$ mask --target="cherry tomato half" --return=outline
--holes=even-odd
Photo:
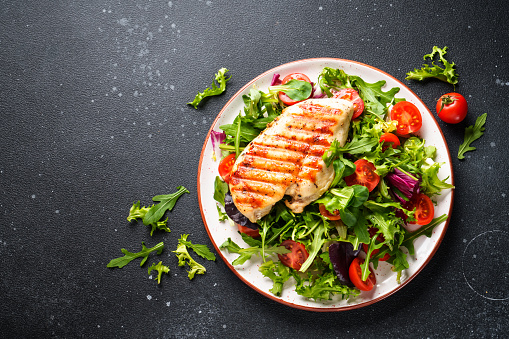
[[[247,235],[254,238],[260,237],[259,231],[258,229],[254,229],[244,226],[237,224],[239,232]]]
[[[371,237],[375,236],[377,234],[378,230],[377,228],[371,227],[368,231]],[[383,257],[378,260],[380,261],[387,261],[390,257],[390,256],[387,252]],[[377,241],[380,242],[384,242],[385,240],[382,234],[377,235]],[[369,245],[367,244],[362,244],[364,252],[367,254],[369,249]],[[380,249],[376,249],[372,251],[371,256],[372,257],[378,254],[379,250]]]
[[[421,128],[422,124],[422,117],[420,112],[418,108],[413,104],[407,101],[400,101],[392,107],[390,114],[390,119],[398,122],[397,130],[397,134],[402,136],[417,132]]]
[[[293,240],[287,239],[280,244],[287,249],[291,251],[290,253],[278,254],[278,258],[283,264],[296,270],[299,270],[304,262],[306,261],[309,255],[304,245]]]
[[[230,178],[232,169],[236,160],[235,152],[222,159],[219,165],[218,170],[220,175],[226,183],[229,183]]]
[[[382,134],[380,139],[379,142],[382,143],[383,141],[384,145],[382,147],[383,151],[384,151],[390,146],[388,145],[392,146],[393,149],[396,149],[401,144],[399,138],[395,135],[391,133],[385,133],[383,134]]]
[[[305,74],[301,73],[291,73],[283,78],[282,83],[283,84],[285,84],[291,80],[295,79],[296,80],[307,81],[305,82],[311,83],[311,81]],[[279,95],[278,93],[279,98],[285,105],[290,106],[300,102],[292,99],[287,95],[283,92],[279,92]]]
[[[321,214],[330,220],[340,220],[341,218],[339,214],[340,213],[339,210],[335,210],[334,213],[330,213],[326,208],[324,204],[319,204],[319,210]]]
[[[429,197],[423,193],[419,193],[410,200],[407,204],[407,208],[410,210],[416,209],[415,215],[416,223],[419,225],[425,225],[429,224],[432,220],[434,216],[434,207],[433,203]]]
[[[443,121],[447,123],[456,124],[464,120],[467,114],[468,110],[468,105],[466,100],[461,94],[455,93],[449,93],[441,96],[436,105],[436,110],[439,118]]]
[[[366,281],[362,281],[362,270],[360,265],[364,262],[361,258],[356,257],[352,262],[349,268],[349,277],[352,282],[359,290],[364,291],[368,291],[372,290],[376,283],[376,278],[370,266],[369,269],[370,273],[369,274]]]
[[[350,186],[357,184],[367,187],[370,192],[377,186],[380,180],[379,176],[375,171],[376,169],[374,165],[368,161],[364,159],[360,159],[354,162],[356,168],[354,173],[344,178],[347,185]]]
[[[364,109],[364,102],[357,91],[351,88],[346,88],[334,93],[333,98],[338,98],[347,100],[352,102],[354,105],[355,110],[352,119],[359,117],[362,113]]]

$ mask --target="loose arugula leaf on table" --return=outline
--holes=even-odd
[[[215,261],[216,257],[215,256],[210,250],[207,245],[199,244],[194,244],[190,241],[186,240],[187,239],[187,235],[186,234],[186,239],[183,238],[179,239],[179,244],[182,244],[189,248],[191,248],[195,253],[201,257],[210,261]]]
[[[229,70],[225,68],[221,68],[215,75],[215,81],[212,82],[211,88],[207,88],[202,92],[197,94],[192,102],[188,102],[188,104],[193,106],[196,110],[199,104],[203,99],[207,97],[219,95],[225,91],[227,81],[229,81],[232,77],[226,78],[226,74]],[[216,84],[216,81],[218,85],[219,83],[219,88]]]
[[[485,130],[484,126],[487,118],[487,113],[484,113],[476,119],[475,125],[470,126],[465,129],[464,142],[460,145],[458,153],[458,159],[464,159],[464,153],[476,150],[476,148],[469,145],[473,142],[478,139],[483,135]]]
[[[205,274],[206,268],[202,265],[196,262],[190,255],[187,249],[185,242],[187,242],[187,238],[190,234],[182,234],[179,240],[178,245],[176,250],[171,252],[175,253],[178,259],[178,266],[183,266],[188,265],[190,269],[188,272],[188,277],[191,281],[196,274]]]
[[[140,207],[140,201],[136,202],[138,203],[134,203],[130,210],[129,216],[127,218],[128,222],[134,221],[138,219],[143,219],[148,212],[154,205],[152,205],[149,207]],[[148,226],[151,226],[151,230],[150,234],[152,237],[154,230],[161,230],[167,232],[172,232],[167,225],[168,218],[164,219],[166,220],[161,221],[157,221],[153,223],[149,224],[144,224]]]
[[[442,81],[447,82],[454,85],[458,83],[458,75],[455,69],[455,63],[453,62],[449,63],[445,58],[445,54],[447,53],[448,46],[447,48],[446,46],[442,49],[434,45],[432,52],[423,56],[424,61],[428,58],[430,59],[432,66],[423,63],[423,67],[407,73],[406,80],[416,80],[420,81],[429,78],[436,78]],[[439,60],[442,64],[443,68],[435,63],[434,59],[437,54]]]
[[[191,193],[183,186],[177,186],[177,192],[171,194],[161,195],[154,196],[151,200],[159,202],[159,203],[151,207],[148,211],[143,218],[143,223],[146,225],[150,225],[159,221],[167,210],[171,211],[176,203],[179,197],[186,193]]]
[[[164,248],[164,243],[162,242],[158,243],[158,244],[151,248],[147,248],[142,241],[142,250],[136,253],[130,252],[123,248],[121,250],[122,254],[123,252],[125,256],[113,259],[107,264],[107,267],[115,268],[114,267],[122,268],[133,260],[137,258],[143,257],[142,262],[141,260],[140,266],[143,266],[147,259],[150,253],[156,251],[159,256]]]
[[[160,281],[163,273],[168,274],[170,270],[170,268],[169,267],[162,264],[162,261],[161,261],[156,265],[154,262],[148,269],[148,274],[150,274],[152,270],[156,270],[158,272],[157,279],[158,284],[160,284]]]

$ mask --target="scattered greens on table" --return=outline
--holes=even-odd
[[[484,113],[476,119],[475,124],[466,128],[464,136],[464,142],[460,145],[458,153],[458,159],[465,159],[464,154],[469,151],[473,151],[477,148],[470,146],[472,142],[480,138],[484,133],[485,127],[484,127],[488,113]]]
[[[431,63],[431,67],[429,64],[423,64],[423,67],[420,69],[414,69],[414,71],[408,72],[406,79],[411,80],[416,80],[420,81],[429,78],[435,78],[440,80],[454,85],[458,83],[458,75],[455,69],[455,62],[448,62],[445,58],[447,51],[448,47],[440,48],[434,45],[432,52],[429,54],[424,55],[423,59],[426,61],[426,59],[430,59]],[[438,65],[434,60],[436,55],[438,55],[438,60],[443,64],[443,68]]]
[[[153,196],[152,200],[160,203],[149,206],[151,207],[140,206],[140,201],[134,203],[130,210],[127,220],[130,221],[141,219],[145,225],[152,226],[150,234],[152,237],[154,230],[160,230],[170,232],[167,223],[168,218],[161,221],[166,211],[171,211],[179,198],[185,193],[190,193],[184,186],[178,186],[176,192],[171,194]],[[193,279],[195,274],[203,274],[207,271],[204,266],[196,262],[189,254],[188,247],[201,257],[208,260],[215,261],[216,257],[209,249],[206,245],[194,244],[191,241],[187,240],[188,234],[183,234],[178,242],[177,250],[173,251],[179,260],[178,265],[183,266],[187,264],[190,268],[188,272],[188,279]],[[162,242],[151,248],[147,248],[142,241],[142,250],[136,253],[130,252],[123,248],[120,250],[125,256],[110,260],[106,267],[115,268],[121,268],[137,258],[143,258],[140,264],[142,267],[147,260],[150,253],[155,252],[160,255],[164,248],[164,243]],[[148,275],[154,270],[158,272],[157,281],[159,285],[163,273],[168,274],[171,269],[160,261],[157,265],[154,262],[148,269]]]
[[[323,157],[325,162],[334,166],[336,176],[329,190],[319,199],[306,207],[303,213],[297,214],[288,209],[282,201],[278,202],[270,213],[258,221],[260,239],[241,234],[248,247],[243,247],[227,238],[220,248],[240,255],[231,264],[242,265],[254,255],[261,256],[263,263],[259,269],[262,274],[273,281],[272,293],[280,297],[284,292],[284,285],[292,276],[295,281],[295,291],[302,296],[313,299],[331,299],[334,294],[345,298],[358,295],[359,291],[341,283],[337,278],[328,255],[328,246],[336,242],[351,243],[356,250],[362,244],[369,245],[368,258],[375,248],[380,251],[362,264],[363,275],[367,278],[369,262],[377,269],[379,259],[389,252],[390,258],[387,262],[392,265],[399,283],[402,271],[409,267],[405,246],[410,254],[414,255],[413,240],[422,235],[430,237],[434,227],[447,220],[447,215],[441,215],[417,231],[409,232],[403,226],[403,217],[409,222],[413,222],[413,211],[405,210],[400,202],[395,200],[391,192],[417,188],[431,197],[453,186],[438,178],[438,172],[441,164],[433,161],[437,149],[433,146],[426,146],[425,141],[416,136],[411,136],[398,148],[383,148],[379,140],[382,133],[395,131],[395,124],[385,121],[389,106],[403,100],[395,97],[400,88],[394,88],[384,91],[385,80],[370,84],[357,76],[347,74],[341,69],[324,68],[318,78],[318,83],[323,93],[330,97],[333,89],[352,88],[357,90],[365,103],[365,109],[361,117],[351,122],[348,141],[342,148],[335,141]],[[280,114],[284,108],[279,104],[275,93],[266,93],[252,88],[249,94],[243,96],[245,108],[230,124],[218,126],[226,133],[226,137],[219,147],[224,156],[232,152],[238,153],[265,128],[267,124]],[[377,174],[381,177],[380,184],[371,193],[362,185],[347,186],[343,178],[355,170],[354,161],[361,158],[366,159],[375,165]],[[286,238],[304,244],[310,256],[298,271],[282,265],[275,254],[285,253],[286,248],[279,246]],[[215,183],[214,199],[224,207],[224,199],[229,187],[217,176]],[[331,212],[340,210],[341,221],[330,221],[321,215],[318,208],[320,202]],[[406,178],[398,188],[388,181],[388,176],[396,171]],[[376,227],[386,240],[382,243],[375,243],[376,236],[370,238],[367,227]],[[228,219],[218,205],[221,220]]]
[[[202,100],[207,97],[214,96],[218,95],[224,92],[226,88],[226,84],[232,77],[226,78],[226,74],[229,70],[225,68],[221,68],[215,75],[215,82],[214,80],[210,88],[206,88],[204,91],[197,94],[192,102],[188,102],[189,105],[192,105],[196,110]],[[216,81],[219,86],[216,85]]]

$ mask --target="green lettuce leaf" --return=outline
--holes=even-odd
[[[221,68],[215,75],[215,81],[212,82],[211,88],[207,88],[202,92],[197,94],[192,102],[188,102],[188,104],[193,106],[196,110],[199,104],[204,98],[218,95],[224,92],[226,88],[226,83],[231,79],[231,75],[228,79],[225,75],[229,70],[225,68]],[[216,85],[216,81],[219,86]]]
[[[406,80],[416,80],[420,81],[429,78],[436,78],[442,81],[447,82],[454,85],[458,83],[458,75],[455,69],[455,62],[448,62],[445,58],[447,51],[448,47],[440,48],[434,45],[432,52],[429,54],[424,55],[423,59],[425,60],[429,58],[432,66],[423,63],[423,67],[407,73]],[[443,68],[437,65],[434,60],[436,54],[439,60],[442,64]]]

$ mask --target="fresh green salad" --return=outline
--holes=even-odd
[[[276,73],[267,92],[253,88],[243,99],[245,106],[231,124],[219,126],[222,132],[212,132],[211,136],[216,158],[220,159],[219,174],[215,181],[214,199],[218,202],[219,220],[235,224],[246,244],[238,244],[227,238],[219,248],[239,255],[231,264],[241,265],[256,255],[264,260],[259,270],[264,276],[273,281],[272,293],[277,296],[283,295],[285,282],[294,277],[296,293],[308,298],[328,300],[337,295],[347,298],[376,287],[376,277],[374,273],[381,260],[391,264],[399,282],[403,271],[409,267],[407,255],[414,255],[413,241],[423,235],[430,237],[434,227],[447,220],[447,215],[434,216],[434,198],[444,189],[449,189],[454,187],[438,176],[441,164],[434,161],[436,148],[425,143],[417,134],[422,125],[422,117],[416,106],[396,96],[399,91],[397,87],[384,91],[385,80],[367,84],[360,76],[346,74],[343,70],[325,67],[319,75],[317,83],[312,83],[306,75],[301,73],[288,74],[281,80]],[[236,155],[288,106],[309,98],[322,98],[326,97],[342,98],[353,102],[355,110],[346,144],[342,146],[335,140],[323,155],[324,164],[334,167],[335,177],[328,191],[298,214],[294,213],[281,201],[276,204],[270,213],[254,224],[247,222],[233,204],[229,194],[228,183]],[[410,232],[407,225],[418,225],[418,229]]]

